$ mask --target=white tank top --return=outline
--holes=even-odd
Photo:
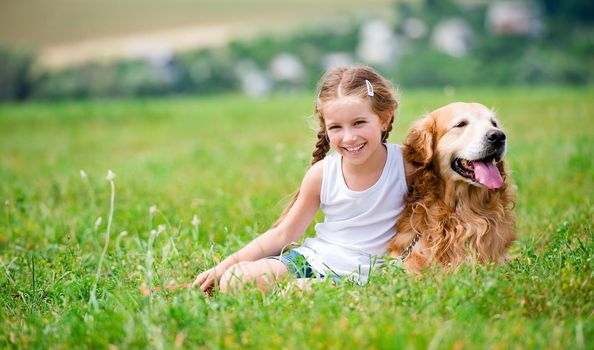
[[[324,222],[315,225],[317,236],[313,238],[306,238],[302,246],[294,249],[304,256],[310,264],[317,272],[326,276],[332,275],[347,276],[358,282],[366,282],[371,267],[381,265],[383,262],[380,256],[386,254],[389,240],[395,235],[395,223],[403,208],[404,199],[407,189],[403,160],[399,145],[387,144],[387,159],[380,177],[375,184],[363,191],[353,191],[346,186],[342,171],[342,156],[335,152],[325,157],[323,167],[323,177],[320,198],[322,211],[325,215]]]

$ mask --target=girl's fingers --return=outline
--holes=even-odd
[[[198,275],[192,284],[192,287],[196,287],[194,286],[198,285],[202,284],[206,276],[208,271],[205,271]]]
[[[201,291],[204,292],[208,291],[211,287],[213,282],[213,278],[212,275],[209,275],[208,277],[200,286]]]
[[[208,288],[209,283],[207,282],[209,282],[208,278],[200,284],[200,290],[205,293]]]
[[[198,284],[200,284],[199,281],[200,276],[198,276],[192,283],[192,287],[194,287]]]
[[[199,274],[191,285],[192,288],[199,286],[202,292],[206,292],[212,289],[214,281],[216,277],[216,272],[214,268],[212,268]]]

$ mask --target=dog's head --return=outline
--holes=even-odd
[[[506,136],[500,127],[493,111],[478,103],[467,103],[457,102],[442,107],[430,113],[424,118],[416,122],[412,127],[405,142],[404,155],[408,161],[418,168],[425,168],[430,164],[434,164],[442,178],[447,181],[462,181],[477,186],[484,186],[490,189],[500,188],[503,184],[502,172],[504,168],[502,162],[506,149]]]

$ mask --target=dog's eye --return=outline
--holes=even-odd
[[[469,121],[464,120],[460,121],[457,125],[456,123],[455,128],[462,128],[466,126],[467,124],[468,126],[468,122]]]
[[[497,128],[498,126],[497,122],[493,120],[491,120],[491,125],[492,123],[493,127]]]

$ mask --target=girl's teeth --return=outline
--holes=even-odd
[[[364,145],[365,144],[362,144],[358,146],[353,148],[349,148],[345,147],[348,151],[353,152],[355,152],[361,149]]]

